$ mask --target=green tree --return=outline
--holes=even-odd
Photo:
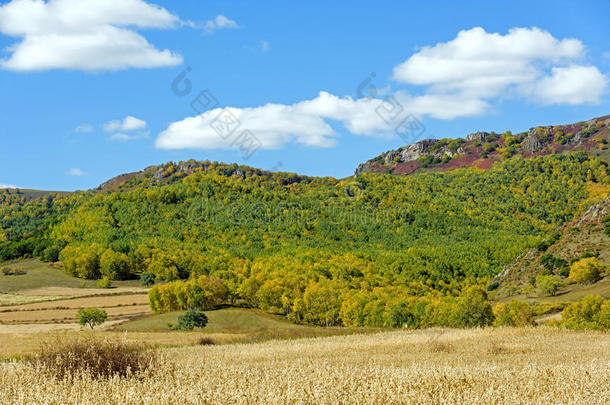
[[[542,294],[549,296],[554,296],[563,284],[562,282],[552,275],[539,275],[536,279],[536,286]]]
[[[97,326],[103,324],[107,318],[107,312],[103,310],[94,308],[79,309],[77,314],[79,322],[81,326],[89,325],[92,330]]]
[[[185,314],[178,316],[178,323],[175,327],[175,329],[180,330],[186,330],[190,331],[197,327],[198,328],[202,328],[206,326],[208,322],[208,319],[204,312],[200,311],[193,310],[189,310]]]
[[[489,303],[486,291],[482,288],[478,286],[473,286],[465,289],[458,297],[453,318],[457,327],[467,327],[488,326],[492,324],[494,319],[493,310],[491,304]]]

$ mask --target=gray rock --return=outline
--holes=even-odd
[[[530,131],[530,132],[523,142],[523,148],[526,152],[533,153],[541,149],[544,145],[542,141],[538,138],[538,136],[533,133],[535,131]]]
[[[471,142],[477,141],[482,142],[483,142],[491,135],[489,134],[491,133],[479,131],[481,132],[472,133],[468,135],[467,134],[466,141]]]

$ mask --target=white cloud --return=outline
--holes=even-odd
[[[394,101],[394,107],[377,99],[356,99],[320,92],[317,97],[290,105],[270,104],[252,108],[226,108],[241,124],[231,136],[221,136],[213,127],[214,121],[224,110],[216,109],[171,124],[157,137],[156,146],[162,149],[239,149],[234,140],[241,131],[248,129],[259,139],[262,149],[275,149],[293,143],[316,147],[329,147],[336,144],[338,133],[331,127],[331,122],[340,122],[351,134],[371,136],[395,136],[395,130],[402,120],[411,115],[421,118],[425,116],[444,120],[481,115],[488,111],[496,100],[505,95],[516,95],[541,104],[580,104],[600,102],[607,88],[607,79],[595,66],[586,66],[578,63],[586,53],[585,46],[577,39],[556,39],[549,33],[536,28],[514,28],[505,35],[485,32],[481,27],[459,33],[452,41],[423,48],[394,69],[394,78],[401,83],[425,87],[422,95],[411,94],[404,89],[395,91],[387,90],[387,97]]]
[[[208,33],[212,33],[217,30],[226,29],[235,29],[240,28],[236,21],[232,20],[221,14],[222,15],[217,15],[214,19],[207,21],[203,24],[203,29]]]
[[[556,39],[548,32],[535,28],[512,28],[508,34],[488,33],[481,27],[459,32],[455,39],[429,47],[424,47],[394,69],[394,79],[402,83],[425,86],[427,95],[448,97],[453,96],[474,102],[485,103],[490,99],[509,93],[548,104],[578,104],[599,102],[605,90],[606,79],[596,67],[577,64],[586,54],[585,46],[577,39]],[[581,93],[597,86],[601,91]],[[562,79],[569,79],[569,83],[564,83]]]
[[[166,29],[176,27],[180,22],[179,18],[161,7],[141,0],[50,0],[46,2],[41,0],[14,0],[0,7],[0,33],[22,39],[8,49],[11,53],[10,57],[0,60],[0,66],[6,69],[21,71],[30,71],[54,69],[95,70],[114,70],[132,68],[150,68],[172,66],[182,63],[182,57],[168,50],[159,50],[152,45],[134,29]]]
[[[268,52],[270,50],[270,46],[268,42],[263,40],[262,42],[261,40],[261,51],[264,52]]]
[[[89,174],[84,171],[78,168],[71,168],[67,173],[68,175],[73,176],[86,176]]]
[[[131,131],[138,130],[146,128],[147,124],[146,121],[136,118],[132,116],[128,116],[122,120],[114,120],[109,122],[104,125],[104,131],[108,132],[123,131]]]
[[[74,130],[74,133],[80,134],[81,133],[89,133],[93,131],[94,129],[92,125],[88,124],[78,125]]]
[[[590,66],[570,66],[568,67],[557,67],[552,69],[552,74],[543,78],[532,85],[529,89],[530,93],[540,101],[545,104],[555,104],[560,103],[573,105],[588,104],[599,104],[608,87],[608,80],[596,67]]]
[[[17,186],[9,184],[0,183],[0,189],[6,189],[11,188],[9,189],[14,189],[18,188]]]
[[[342,98],[322,91],[316,98],[290,105],[278,104],[270,104],[253,108],[231,108],[210,110],[201,115],[187,118],[169,125],[167,129],[160,134],[156,141],[156,147],[163,149],[238,149],[238,145],[234,145],[232,141],[244,130],[249,130],[260,140],[262,149],[275,149],[280,148],[291,142],[313,147],[329,147],[335,145],[338,134],[330,125],[330,121],[339,121],[351,134],[385,137],[393,136],[394,129],[408,114],[429,115],[437,118],[448,119],[458,116],[470,116],[479,114],[485,109],[485,104],[476,100],[463,100],[450,97],[434,96],[412,97],[405,93],[397,92],[393,96],[400,106],[397,110],[398,115],[394,117],[388,111],[392,109],[383,107],[381,100]],[[230,137],[223,137],[214,128],[214,122],[220,114],[227,114],[227,111],[241,123]]]

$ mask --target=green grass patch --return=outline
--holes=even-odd
[[[60,269],[53,267],[49,264],[41,262],[35,259],[25,260],[3,263],[0,267],[5,267],[18,268],[24,270],[26,274],[18,276],[7,276],[0,274],[0,293],[7,294],[19,292],[38,288],[53,287],[59,287],[78,288],[82,286],[94,286],[94,282],[77,279],[66,274]]]

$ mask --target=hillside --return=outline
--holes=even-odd
[[[595,258],[601,265],[606,267],[610,266],[610,198],[606,197],[592,206],[581,216],[575,220],[567,223],[556,231],[553,236],[536,247],[523,253],[519,258],[505,268],[495,279],[500,285],[497,292],[496,297],[520,297],[521,299],[542,301],[572,301],[588,294],[595,294],[610,298],[610,274],[596,282],[579,285],[568,279],[570,265],[584,258]],[[558,290],[556,295],[550,297],[546,294],[540,294],[535,288],[535,278],[541,275],[552,275],[563,281],[564,286]]]
[[[483,171],[473,168],[399,176],[365,173],[354,179],[315,178],[287,173],[271,173],[243,166],[194,161],[170,163],[112,180],[93,191],[54,196],[0,207],[0,261],[33,256],[48,261],[60,260],[67,274],[87,279],[105,278],[118,280],[136,278],[146,271],[162,282],[184,279],[200,279],[219,301],[282,314],[294,320],[321,325],[379,326],[392,324],[392,306],[408,301],[440,310],[433,323],[459,325],[460,320],[441,322],[444,311],[454,307],[473,284],[485,286],[507,265],[563,225],[575,219],[594,202],[606,196],[609,182],[607,163],[581,152],[535,156],[528,160],[516,155]],[[158,310],[180,309],[176,301]]]
[[[357,175],[368,172],[378,173],[407,174],[433,170],[445,171],[465,167],[488,169],[496,162],[502,161],[514,156],[526,158],[551,154],[562,154],[581,150],[602,158],[608,163],[610,156],[607,145],[610,134],[610,115],[569,125],[535,127],[526,132],[513,134],[509,131],[501,134],[482,132],[471,133],[464,138],[448,139],[427,139],[380,155],[358,166],[355,173]]]

